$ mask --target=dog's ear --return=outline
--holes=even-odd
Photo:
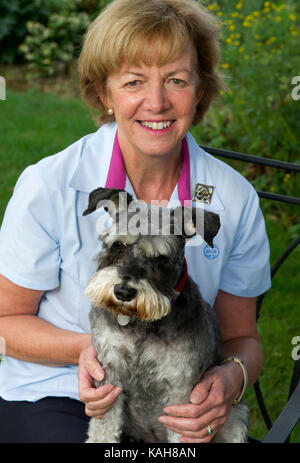
[[[214,247],[213,243],[213,239],[217,234],[219,230],[221,225],[220,223],[220,219],[218,214],[208,211],[204,211],[204,235],[203,237],[207,244],[212,248]]]
[[[220,228],[220,219],[218,214],[199,208],[191,207],[193,208],[188,208],[179,206],[173,211],[174,219],[174,234],[182,234],[186,238],[190,238],[198,233],[204,239],[209,246],[213,248],[213,239],[217,234]]]
[[[125,190],[109,188],[104,188],[100,187],[92,191],[89,196],[88,208],[83,212],[83,216],[87,215],[93,212],[97,209],[103,207],[108,212],[110,212],[109,202],[112,201],[113,204],[116,211],[119,211],[120,206],[122,205],[127,207],[130,202],[132,201],[133,197],[128,193]],[[125,198],[125,204],[123,203]]]

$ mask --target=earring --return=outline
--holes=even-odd
[[[109,115],[113,115],[113,109],[109,108],[107,111]]]

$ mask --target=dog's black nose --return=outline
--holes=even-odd
[[[136,296],[137,292],[137,291],[135,288],[127,286],[128,285],[123,284],[119,284],[114,286],[114,293],[117,299],[118,299],[124,302],[128,302],[132,300]]]

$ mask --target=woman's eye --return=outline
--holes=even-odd
[[[131,81],[125,84],[126,87],[130,87],[130,88],[138,86],[140,82],[139,80],[133,80],[135,81]]]
[[[186,83],[184,80],[176,78],[172,78],[171,80],[170,78],[170,82],[174,85],[179,87],[183,87],[187,84]]]

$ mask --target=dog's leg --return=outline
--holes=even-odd
[[[86,443],[119,443],[121,438],[123,421],[123,398],[121,394],[117,400],[109,411],[105,414],[103,418],[99,419],[95,418],[91,418],[89,425],[88,436]]]
[[[227,420],[214,437],[213,442],[218,443],[246,443],[248,439],[249,412],[246,404],[242,402],[238,404],[233,406],[231,410]]]

